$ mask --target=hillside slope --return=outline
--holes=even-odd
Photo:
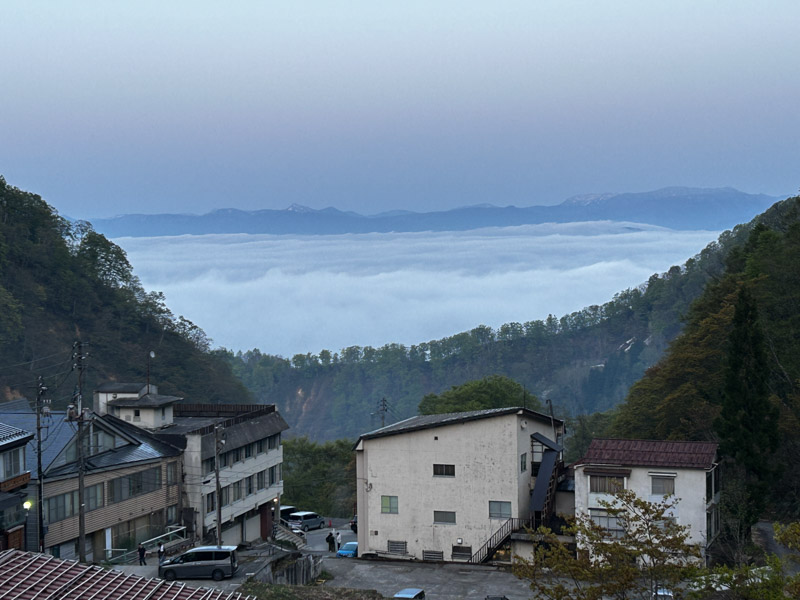
[[[71,399],[77,380],[73,342],[82,341],[88,354],[84,376],[84,396],[90,399],[94,387],[99,381],[145,381],[149,365],[151,382],[159,385],[159,392],[185,397],[195,402],[245,402],[253,399],[247,389],[232,374],[228,363],[207,350],[210,342],[200,328],[168,311],[161,293],[144,291],[132,270],[123,250],[93,230],[87,222],[69,223],[38,196],[9,186],[0,175],[0,400],[22,396],[35,397],[37,377],[41,375],[55,406],[63,408]],[[157,356],[148,360],[151,350]]]
[[[319,440],[353,437],[385,423],[415,415],[418,403],[426,393],[438,393],[452,386],[494,374],[512,377],[542,399],[551,399],[560,415],[587,414],[612,408],[625,398],[629,389],[661,356],[682,328],[682,318],[709,283],[723,276],[728,253],[745,243],[752,227],[758,222],[787,225],[797,219],[791,209],[794,199],[778,203],[748,224],[726,232],[682,266],[674,266],[665,273],[652,276],[644,286],[621,292],[603,306],[593,306],[563,317],[523,323],[509,323],[495,331],[485,327],[409,347],[391,343],[379,348],[350,346],[337,353],[328,351],[296,356],[289,360],[252,351],[227,355],[234,370],[259,400],[275,402],[293,428],[293,433]],[[390,411],[386,414],[378,409],[383,397]]]

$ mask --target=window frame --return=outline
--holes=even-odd
[[[390,495],[381,495],[381,514],[399,514],[399,497]]]
[[[440,477],[455,478],[455,464],[433,463],[433,477]]]

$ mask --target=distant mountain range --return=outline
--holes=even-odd
[[[219,209],[203,215],[183,214],[128,214],[106,219],[92,220],[95,229],[109,237],[139,237],[194,234],[230,233],[323,235],[353,233],[441,231],[459,231],[490,227],[503,227],[553,222],[557,223],[591,221],[627,221],[651,224],[681,230],[724,230],[750,220],[776,202],[779,198],[758,194],[748,194],[732,188],[703,189],[699,188],[672,187],[643,193],[600,194],[576,196],[557,205],[524,207],[483,205],[470,206],[444,211],[425,212],[393,211],[370,216],[329,208],[318,210],[298,205],[282,210],[255,210]]]

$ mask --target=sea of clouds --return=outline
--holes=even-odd
[[[497,328],[504,323],[545,319],[550,313],[559,316],[610,300],[616,292],[638,285],[695,255],[720,234],[713,231],[678,231],[632,223],[597,222],[492,228],[462,232],[387,233],[317,236],[287,236],[238,234],[117,239],[147,290],[164,291],[169,309],[201,326],[213,340],[213,346],[239,350],[258,348],[263,352],[287,357],[328,349],[334,352],[349,346],[379,346],[394,342],[409,345],[445,337],[483,325]]]

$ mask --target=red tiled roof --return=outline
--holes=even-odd
[[[586,453],[576,464],[607,464],[611,465],[683,468],[710,469],[715,461],[718,444],[711,442],[616,439],[593,439]]]
[[[229,593],[222,590],[192,587],[176,582],[169,583],[159,579],[149,579],[99,567],[81,564],[77,562],[58,559],[48,555],[14,550],[0,552],[0,600],[76,600],[81,599],[104,600],[249,600],[253,597],[246,597],[239,593]]]

